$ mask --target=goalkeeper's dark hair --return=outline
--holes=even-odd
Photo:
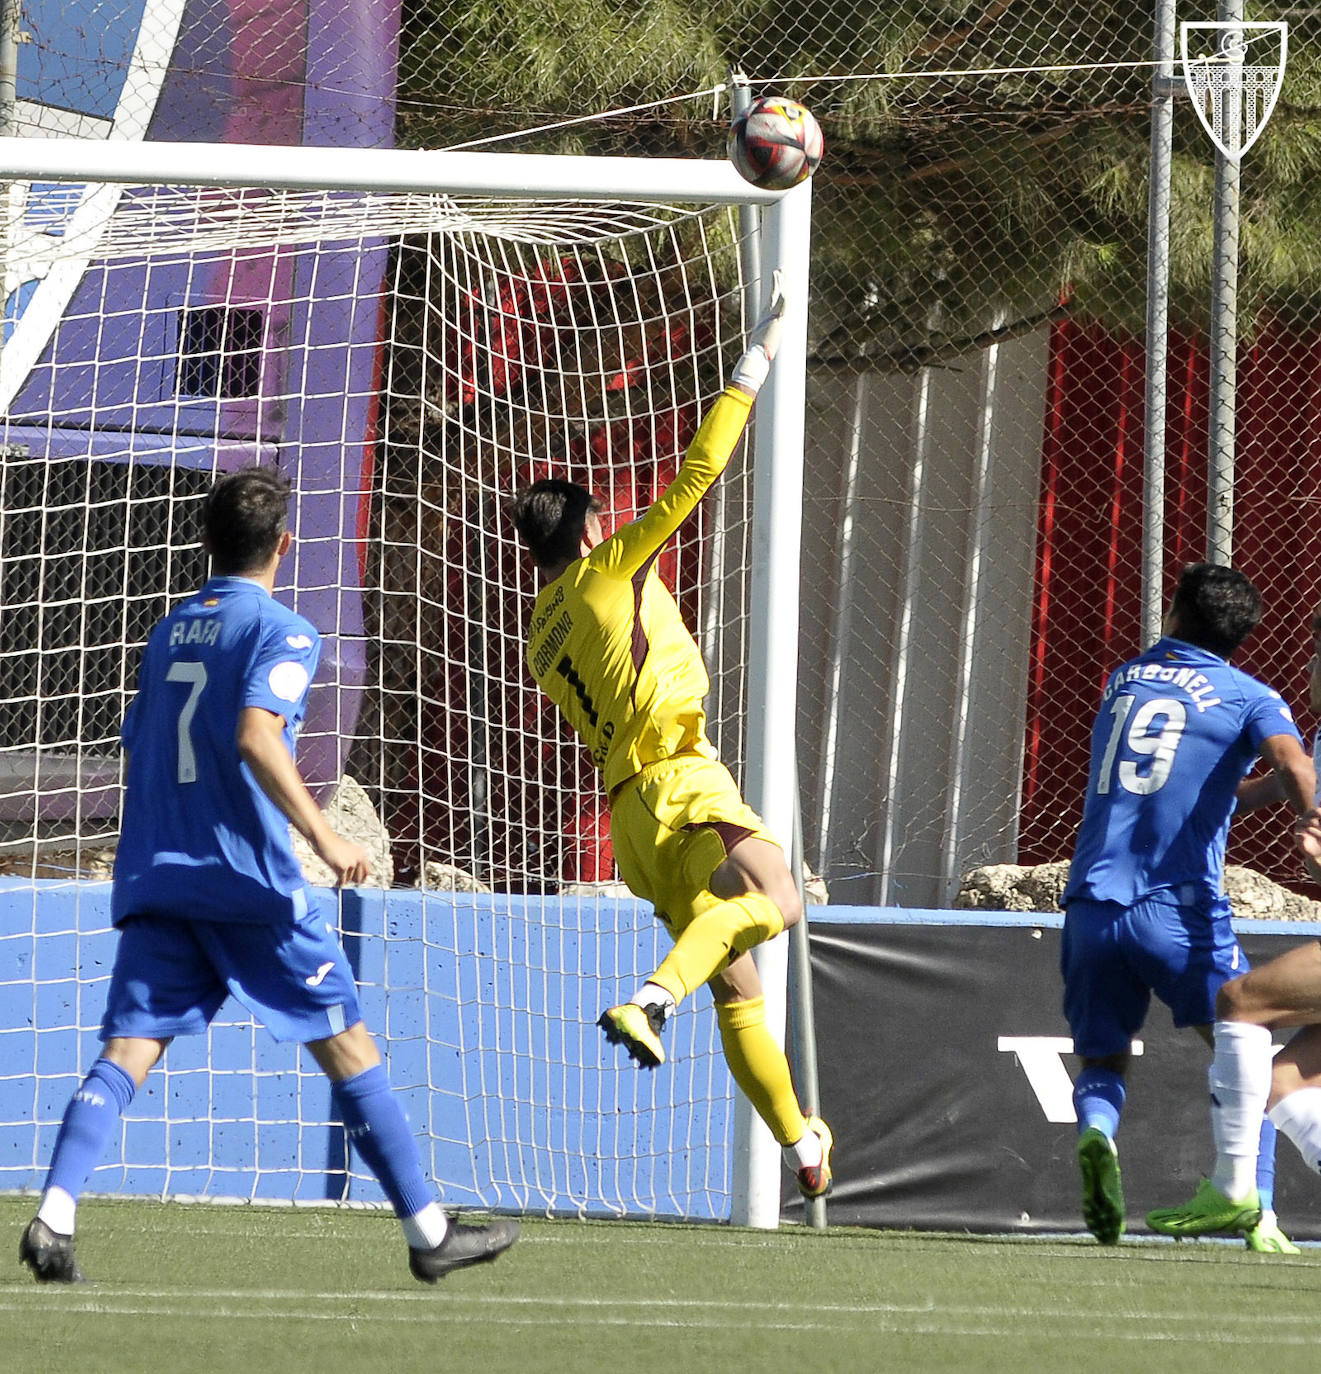
[[[275,551],[287,527],[288,506],[291,490],[289,482],[273,467],[249,466],[223,476],[216,481],[204,501],[201,517],[203,531],[215,575],[242,575],[262,569]]]
[[[539,480],[518,492],[509,504],[509,514],[523,542],[539,567],[553,567],[579,558],[588,514],[602,510],[602,504],[587,488],[565,479],[550,478]]]
[[[1184,566],[1170,606],[1178,620],[1178,637],[1227,659],[1238,648],[1262,618],[1262,599],[1256,588],[1244,574],[1230,567],[1204,562]]]

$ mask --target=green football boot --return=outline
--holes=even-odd
[[[1301,1250],[1297,1245],[1293,1244],[1280,1228],[1274,1212],[1263,1211],[1261,1218],[1256,1225],[1244,1233],[1244,1241],[1247,1248],[1257,1253],[1278,1254],[1300,1254]]]
[[[1241,1201],[1232,1201],[1205,1177],[1191,1200],[1181,1206],[1154,1210],[1147,1214],[1147,1224],[1159,1233],[1176,1237],[1191,1237],[1214,1234],[1246,1234],[1256,1227],[1261,1217],[1261,1208],[1255,1188]]]
[[[1104,1245],[1116,1245],[1125,1229],[1125,1207],[1117,1148],[1114,1141],[1099,1129],[1090,1126],[1079,1135],[1076,1148],[1078,1166],[1082,1184],[1082,1212],[1085,1223],[1098,1242]]]

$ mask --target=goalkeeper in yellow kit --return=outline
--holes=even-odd
[[[651,902],[675,941],[670,954],[630,1001],[606,1010],[598,1022],[610,1043],[621,1043],[641,1067],[654,1068],[666,1059],[660,1032],[679,1001],[705,982],[712,990],[726,1059],[734,1078],[781,1145],[806,1197],[822,1196],[830,1187],[832,1135],[823,1121],[800,1110],[784,1053],[766,1026],[761,982],[750,950],[799,921],[802,906],[782,849],[743,799],[706,736],[704,706],[710,683],[696,644],[654,566],[657,556],[724,469],[746,426],[751,406],[778,347],[784,303],[777,278],[769,313],[755,328],[727,386],[702,423],[671,485],[641,517],[606,538],[598,514],[600,504],[585,487],[558,478],[538,481],[515,496],[512,520],[545,582],[533,609],[527,654],[531,674],[587,746],[609,793],[614,856],[622,876],[634,894]]]

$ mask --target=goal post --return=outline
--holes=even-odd
[[[5,663],[32,665],[30,712],[7,717],[0,743],[0,857],[12,877],[54,850],[67,857],[114,842],[113,740],[104,722],[93,750],[82,735],[93,655],[106,718],[127,699],[144,626],[197,570],[190,521],[211,474],[241,461],[298,461],[295,508],[301,552],[291,593],[328,637],[332,703],[305,737],[326,792],[355,751],[371,761],[360,781],[379,808],[406,789],[398,815],[454,802],[461,855],[419,832],[416,879],[424,911],[435,884],[473,878],[472,931],[483,932],[506,891],[546,926],[534,939],[508,938],[509,951],[558,946],[545,962],[479,987],[490,1005],[468,1015],[461,970],[445,995],[390,942],[412,939],[381,918],[378,999],[391,997],[391,958],[408,967],[408,997],[383,1007],[380,1031],[393,1058],[425,1032],[401,1019],[407,1004],[425,1028],[444,1011],[461,1039],[445,1049],[465,1059],[468,1033],[502,1059],[493,1076],[517,1095],[474,1130],[468,1153],[584,1152],[549,1172],[592,1176],[589,1091],[568,1127],[554,1086],[523,1089],[517,1059],[548,1038],[525,1018],[528,982],[550,1004],[592,922],[641,952],[593,973],[620,984],[649,969],[655,950],[601,867],[571,875],[557,856],[592,824],[579,805],[593,781],[521,679],[522,622],[531,588],[507,536],[491,532],[512,482],[560,463],[600,474],[622,467],[615,516],[637,514],[672,471],[694,421],[720,386],[747,327],[735,208],[760,209],[762,273],[783,269],[789,290],[784,344],[754,413],[753,474],[728,501],[719,541],[700,533],[669,568],[695,629],[709,584],[739,582],[713,638],[728,647],[712,669],[722,752],[743,776],[747,798],[789,847],[792,835],[810,183],[781,194],[756,190],[723,161],[0,138],[0,180],[10,185],[1,243],[7,282],[59,301],[39,336],[11,309],[0,351],[6,490],[27,504],[5,512],[0,551],[7,589],[22,587],[34,638],[0,644]],[[782,1184],[778,1146],[738,1097],[727,1196],[732,1221],[774,1227]],[[669,1182],[599,1198],[584,1185],[543,1187],[512,1164],[497,1183],[475,1183],[473,1202],[648,1216],[685,1190]],[[109,356],[62,359],[78,289],[98,271],[99,314],[84,328],[106,350],[139,336],[120,388]],[[758,950],[772,1030],[784,1037],[787,939]],[[417,284],[418,347],[410,354],[368,326]],[[112,515],[124,528],[93,549],[54,549],[52,501],[80,537]],[[437,1049],[428,1043],[419,1060],[413,1116],[431,1123]],[[168,277],[165,305],[137,316],[112,290],[116,270],[146,296]],[[381,714],[389,673],[406,660],[395,698],[417,691],[403,726]],[[68,722],[52,734],[51,663],[74,663],[60,689]],[[79,983],[71,1028],[86,1037],[97,998]],[[409,597],[371,583],[387,564],[417,579]],[[586,1074],[566,1018],[558,1075]],[[72,642],[53,646],[46,603],[58,594]],[[121,476],[79,486],[81,457],[103,459]],[[424,661],[420,638],[449,615],[444,652]],[[408,448],[417,471],[395,492],[392,446]],[[660,1087],[612,1111],[668,1110]],[[51,188],[100,188],[66,212]],[[329,301],[344,338],[315,343]],[[411,425],[407,444],[380,428],[389,409]],[[373,739],[363,741],[359,706],[377,700]],[[39,940],[41,885],[33,881],[31,938]],[[455,934],[449,962],[485,937]],[[131,388],[148,373],[157,389],[148,405]],[[450,337],[455,321],[478,321],[470,335]]]
[[[764,191],[743,180],[728,162],[711,160],[255,145],[2,137],[0,141],[0,178],[11,180],[87,182],[118,184],[325,190],[490,196],[528,200],[572,199],[617,202],[773,206],[804,198],[803,187],[789,192]]]
[[[810,230],[810,197],[793,192],[763,214],[761,252],[764,274],[781,267],[798,278],[789,296],[782,347],[757,403],[751,539],[751,627],[749,647],[745,789],[747,799],[792,856],[797,794],[796,722],[806,363],[806,271],[789,265],[805,262]],[[746,1169],[736,1171],[732,1214],[735,1222],[765,1228],[775,1227],[779,1213],[780,1148],[741,1094],[735,1106],[735,1156],[748,1162]],[[767,1025],[782,1046],[786,1038],[789,938],[784,934],[753,952],[766,994]]]

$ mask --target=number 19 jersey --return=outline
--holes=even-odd
[[[112,913],[115,924],[136,913],[218,921],[259,923],[297,920],[308,912],[307,887],[292,847],[287,819],[267,797],[238,753],[236,735],[242,710],[257,706],[285,719],[284,738],[292,754],[320,651],[320,636],[310,623],[275,600],[259,582],[241,577],[216,577],[156,625],[143,652],[136,695],[125,718],[122,736],[128,759],[127,782],[114,875]]]
[[[1107,682],[1092,734],[1090,770],[1083,817],[1063,902],[1078,898],[1131,905],[1157,890],[1194,883],[1200,896],[1221,894],[1225,846],[1238,785],[1253,764],[1265,739],[1284,734],[1302,741],[1289,709],[1278,693],[1211,652],[1167,636],[1142,655],[1116,669]]]

